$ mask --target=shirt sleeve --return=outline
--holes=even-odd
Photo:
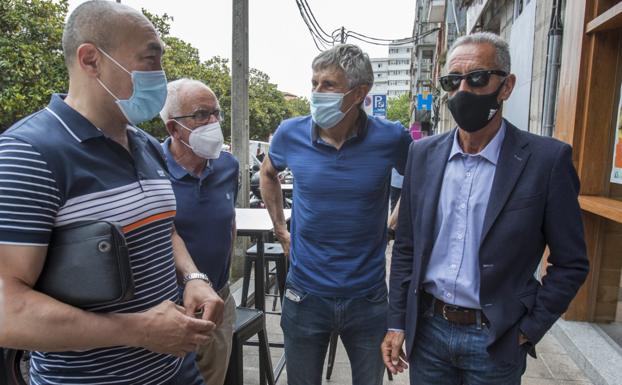
[[[408,154],[409,147],[413,140],[408,130],[406,130],[400,123],[399,125],[402,130],[399,139],[396,154],[395,168],[400,175],[404,175],[405,167]]]
[[[277,129],[272,138],[269,150],[269,155],[271,162],[273,166],[276,170],[280,171],[284,170],[287,166],[286,150],[287,132],[282,123]]]
[[[39,152],[28,143],[12,138],[2,136],[0,140],[0,244],[36,245],[45,246],[49,243],[50,237],[57,213],[61,204],[61,195],[58,189],[56,181],[47,163]]]

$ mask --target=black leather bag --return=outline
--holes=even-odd
[[[44,268],[34,288],[62,302],[81,308],[101,306],[127,301],[134,297],[134,284],[129,259],[129,253],[121,227],[117,224],[104,221],[85,221],[54,228]]]

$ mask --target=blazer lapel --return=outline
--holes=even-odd
[[[427,227],[424,232],[428,234],[423,239],[422,251],[426,262],[434,243],[434,231],[438,204],[440,197],[443,178],[449,155],[452,146],[455,133],[455,128],[445,139],[440,141],[434,146],[429,148],[426,158],[427,162],[426,167],[426,174],[422,182],[425,183],[424,194],[420,197],[421,201],[419,207],[422,207],[422,224]]]
[[[506,134],[501,148],[488,204],[485,216],[484,221],[480,245],[483,243],[487,235],[508,199],[524,168],[531,153],[525,148],[526,142],[522,142],[517,128],[506,121]]]

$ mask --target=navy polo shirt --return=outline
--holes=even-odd
[[[293,207],[291,225],[291,266],[288,278],[294,284],[307,291],[320,296],[355,297],[370,294],[385,284],[385,257],[389,183],[392,167],[403,173],[411,137],[400,123],[372,117],[361,113],[356,134],[347,140],[339,150],[323,141],[318,135],[318,130],[310,116],[292,118],[281,123],[272,139],[269,155],[274,167],[279,170],[289,167],[294,174]]]
[[[190,174],[175,161],[169,149],[170,137],[162,144],[177,202],[177,213],[174,220],[176,230],[184,241],[188,250],[199,270],[209,276],[216,290],[221,289],[228,281],[232,248],[232,232],[235,219],[235,203],[237,198],[238,186],[239,165],[233,154],[222,151],[219,158],[210,160],[202,175],[198,178]]]
[[[0,136],[0,243],[47,247],[55,227],[86,220],[105,220],[121,224],[127,242],[135,289],[135,299],[121,303],[86,309],[98,313],[133,313],[145,311],[167,300],[177,301],[177,280],[172,250],[171,235],[176,202],[170,182],[164,171],[165,165],[158,142],[138,128],[128,126],[129,151],[108,137],[83,116],[66,104],[62,96],[54,95],[48,107],[21,120]],[[179,358],[134,347],[117,346],[83,351],[59,352],[31,352],[31,371],[37,384],[147,384],[164,383],[173,377],[179,369],[181,362]]]

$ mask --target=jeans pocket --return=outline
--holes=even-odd
[[[297,303],[302,303],[307,296],[308,296],[308,293],[294,286],[290,283],[286,283],[285,299],[289,300],[290,302]]]
[[[372,303],[379,303],[386,302],[388,296],[387,292],[387,288],[384,285],[382,288],[376,291],[365,296],[365,300]]]

